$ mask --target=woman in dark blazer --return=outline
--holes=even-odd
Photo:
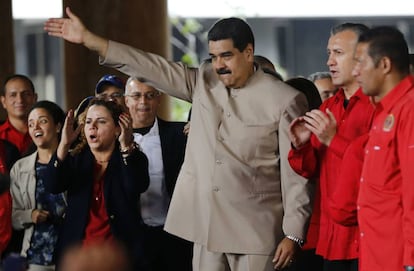
[[[49,171],[45,181],[47,189],[54,193],[67,191],[68,205],[63,229],[59,243],[58,255],[62,256],[66,249],[74,245],[79,245],[86,247],[101,242],[114,242],[122,244],[133,262],[133,270],[145,270],[145,262],[141,245],[142,234],[140,230],[141,220],[137,204],[140,194],[147,189],[149,182],[147,158],[133,141],[130,117],[122,111],[121,107],[113,102],[94,98],[86,110],[85,120],[75,131],[73,127],[74,121],[73,111],[69,111],[63,130],[62,137],[56,154],[51,160],[48,166]],[[77,137],[81,130],[83,141],[69,154],[70,145]]]

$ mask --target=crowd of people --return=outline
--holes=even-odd
[[[386,26],[369,28],[363,24],[345,23],[332,27],[327,46],[327,71],[316,72],[307,77],[294,77],[284,80],[268,59],[255,53],[254,35],[246,21],[235,17],[218,20],[210,29],[207,36],[210,59],[197,67],[190,67],[99,36],[87,29],[79,18],[67,7],[67,18],[50,18],[44,25],[48,34],[82,45],[98,54],[100,64],[117,69],[127,76],[105,75],[96,81],[95,96],[85,97],[76,110],[65,111],[52,101],[38,101],[34,85],[29,77],[17,74],[7,78],[0,93],[1,102],[7,113],[7,119],[0,127],[0,251],[3,270],[124,271],[192,270],[197,271],[239,271],[304,270],[329,271],[414,270],[414,172],[409,165],[414,158],[414,78],[410,73],[410,55],[403,34],[395,28]],[[157,115],[163,93],[191,102],[191,123],[166,121]]]

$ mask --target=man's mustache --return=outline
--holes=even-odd
[[[220,69],[218,69],[217,68],[216,73],[220,75],[226,74],[230,74],[231,72],[231,71],[224,68]]]

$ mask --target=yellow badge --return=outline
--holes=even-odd
[[[386,118],[384,122],[383,129],[383,131],[388,132],[391,130],[394,125],[395,119],[393,114],[389,114]]]

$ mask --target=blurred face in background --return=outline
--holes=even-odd
[[[333,84],[331,79],[329,78],[321,78],[323,79],[318,79],[313,82],[317,88],[321,97],[322,101],[323,101],[335,95],[335,94],[337,90],[336,86]]]
[[[31,108],[37,100],[37,96],[34,92],[30,85],[27,81],[20,78],[15,78],[7,82],[5,86],[5,95],[1,97],[1,101],[4,108],[7,112],[9,118],[15,118],[27,120],[28,113]]]
[[[123,93],[124,91],[115,86],[111,85],[106,85],[108,86],[104,86],[102,92],[96,95],[96,97],[98,97],[102,99],[113,101],[117,103],[123,107],[123,108],[127,108],[125,106],[125,101]]]

